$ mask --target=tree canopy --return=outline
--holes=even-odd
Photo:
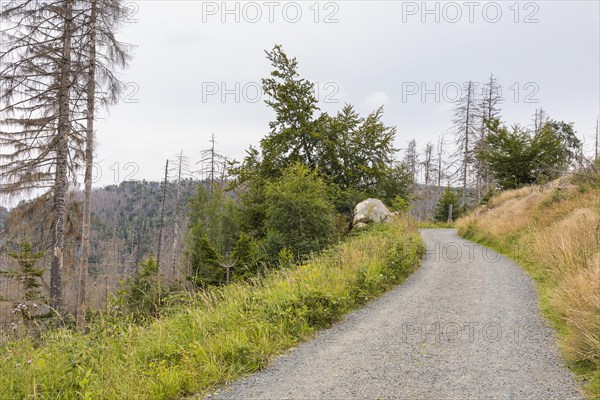
[[[264,194],[266,183],[280,177],[287,168],[296,163],[301,164],[318,173],[337,195],[333,201],[338,211],[350,214],[357,200],[373,196],[382,191],[391,199],[398,195],[406,195],[405,178],[398,175],[405,170],[394,165],[397,149],[393,147],[397,128],[383,123],[383,108],[379,108],[366,116],[361,116],[352,105],[345,105],[335,116],[327,113],[315,114],[319,111],[318,100],[314,94],[314,84],[299,76],[297,59],[286,56],[280,44],[265,53],[274,69],[268,78],[263,79],[263,90],[270,97],[265,103],[274,110],[275,119],[269,123],[270,132],[260,143],[260,148],[250,148],[244,160],[234,166],[231,171],[237,186],[244,185],[245,189],[242,200],[245,215],[242,219],[243,224],[260,237],[265,234],[260,221],[265,219]],[[398,184],[390,184],[390,179],[400,177]]]
[[[527,184],[540,183],[557,178],[566,171],[576,158],[581,148],[581,141],[576,137],[572,124],[550,120],[545,123],[541,128],[534,132],[524,129],[517,125],[510,129],[500,125],[499,120],[487,121],[489,132],[485,139],[486,147],[478,153],[478,158],[485,162],[497,181],[501,189],[508,189],[517,188]]]

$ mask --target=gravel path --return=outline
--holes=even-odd
[[[552,331],[545,323],[538,310],[534,285],[518,266],[500,255],[459,237],[450,229],[422,230],[428,251],[421,268],[403,284],[364,308],[351,314],[340,324],[277,359],[266,370],[234,383],[212,399],[480,399],[579,399],[583,398],[559,354]]]

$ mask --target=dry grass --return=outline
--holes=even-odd
[[[581,359],[588,360],[600,365],[600,253],[597,253],[595,260],[591,260],[589,266],[566,274],[556,289],[551,302],[564,316],[569,333],[562,341],[563,348],[570,359]]]
[[[487,207],[483,207],[477,210],[473,213],[457,221],[457,227],[463,230],[466,226],[473,225],[477,226],[478,232],[492,238],[513,235],[530,226],[534,212],[539,206],[543,202],[550,196],[550,192],[542,192],[540,188],[534,187],[529,187],[511,191],[504,192],[492,199]]]
[[[549,185],[545,188],[535,187],[504,192],[492,200],[488,206],[479,209],[457,222],[459,234],[490,245],[511,256],[519,255],[518,260],[538,282],[542,309],[560,332],[560,342],[566,356],[589,380],[588,390],[592,397],[600,397],[600,189],[596,187],[578,187],[562,184]],[[519,253],[514,252],[518,246]]]
[[[579,270],[587,268],[598,251],[598,234],[600,226],[600,214],[588,208],[578,208],[569,213],[566,217],[546,226],[540,226],[531,232],[535,241],[535,257],[553,276],[559,279],[565,276],[576,274]]]

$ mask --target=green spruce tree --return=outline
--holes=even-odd
[[[449,187],[448,186],[445,190],[438,203],[434,217],[436,221],[447,222],[449,219],[450,210],[452,207],[452,213],[451,220],[453,221],[459,218],[464,212],[464,208],[461,204],[461,200],[454,190]]]
[[[40,282],[45,270],[36,267],[38,260],[42,258],[44,254],[43,252],[34,252],[32,246],[28,240],[25,239],[20,243],[18,252],[12,252],[8,254],[12,259],[16,260],[19,266],[19,270],[14,272],[0,272],[0,274],[17,279],[23,286],[25,300],[37,300],[42,298],[39,288],[42,286]]]

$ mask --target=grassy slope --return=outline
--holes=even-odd
[[[164,315],[147,326],[131,324],[114,315],[94,323],[89,333],[79,334],[66,330],[52,331],[43,337],[43,344],[37,345],[28,339],[14,340],[0,347],[0,398],[83,398],[172,399],[199,392],[205,393],[227,382],[263,368],[272,357],[312,337],[317,329],[329,326],[348,312],[402,281],[417,268],[425,250],[414,223],[401,218],[392,223],[376,226],[352,237],[303,265],[289,270],[272,272],[263,279],[248,283],[238,283],[184,298]]]
[[[586,391],[591,398],[600,398],[600,188],[588,185],[568,186],[543,189],[536,187],[505,192],[492,200],[489,206],[481,208],[458,221],[457,225],[462,236],[491,247],[518,262],[537,283],[540,307],[558,333],[561,347],[572,369],[582,378]]]

